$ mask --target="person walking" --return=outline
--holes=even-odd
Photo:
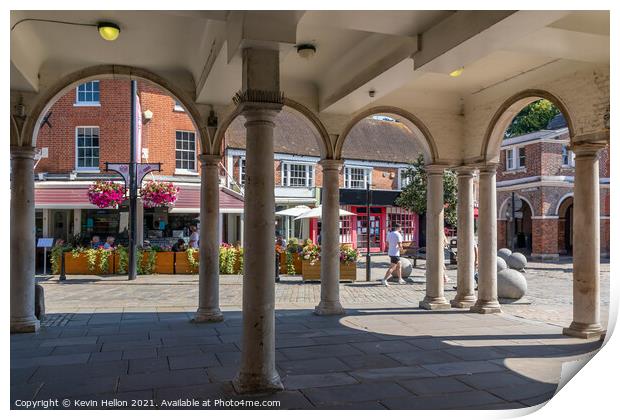
[[[198,248],[199,246],[199,234],[195,225],[191,225],[190,228],[191,234],[189,238],[189,247],[192,248]]]
[[[382,286],[389,286],[387,280],[396,272],[399,284],[407,284],[402,278],[400,259],[400,253],[403,249],[402,245],[403,237],[401,233],[401,225],[398,223],[394,223],[391,231],[387,234],[388,250],[388,255],[390,258],[390,267],[387,271],[385,276],[382,280]]]

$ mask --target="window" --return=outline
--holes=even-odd
[[[312,187],[314,184],[314,165],[308,164],[282,162],[282,186],[293,187]]]
[[[371,183],[371,168],[357,167],[345,167],[344,187],[354,189],[365,189],[367,183]]]
[[[246,164],[246,162],[245,157],[240,157],[238,162],[239,168],[239,182],[241,186],[245,185]]]
[[[76,127],[76,170],[99,171],[99,127]]]
[[[411,181],[411,177],[406,175],[409,169],[410,168],[400,168],[399,171],[399,189],[402,189],[401,190],[405,188],[409,185]]]
[[[181,112],[185,112],[185,111],[181,103],[181,102],[175,100],[174,111]]]
[[[524,147],[515,147],[510,149],[506,149],[506,170],[515,170],[525,168],[526,164],[526,155]]]
[[[562,148],[562,166],[569,167],[574,167],[575,165],[575,160],[574,152],[570,150],[569,150],[567,145],[563,145]]]
[[[76,90],[76,105],[99,105],[100,96],[99,81],[95,80],[79,85]]]
[[[186,131],[176,131],[176,170],[183,172],[196,172],[196,152],[195,133]]]

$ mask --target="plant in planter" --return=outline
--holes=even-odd
[[[340,262],[347,265],[351,263],[355,264],[361,255],[357,249],[353,249],[351,245],[340,245]]]
[[[301,255],[303,260],[308,261],[310,265],[314,265],[315,263],[320,262],[320,246],[314,243],[309,239],[307,239],[302,249]]]
[[[199,262],[196,260],[195,255],[198,251],[197,249],[193,248],[188,248],[186,251],[187,257],[189,264],[192,268],[197,269],[199,266]]]
[[[170,207],[174,205],[178,195],[178,188],[171,183],[158,181],[148,181],[141,189],[141,197],[145,208],[164,207]]]
[[[225,274],[235,274],[235,264],[238,258],[238,250],[233,246],[226,243],[220,244],[220,255],[219,259],[220,263],[220,273]]]
[[[125,196],[125,187],[112,181],[97,180],[88,188],[88,197],[90,202],[100,208],[118,208]]]
[[[127,273],[128,261],[128,252],[126,248],[120,245],[116,247],[116,253],[118,254],[119,258],[119,266],[118,270],[119,274],[125,274]]]

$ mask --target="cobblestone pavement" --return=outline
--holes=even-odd
[[[197,275],[151,275],[141,276],[135,281],[128,281],[122,276],[68,276],[69,280],[61,284],[53,277],[40,282],[45,288],[47,313],[164,310],[175,310],[192,311],[196,309],[198,281]],[[568,260],[557,263],[530,263],[525,274],[528,281],[528,291],[521,303],[503,304],[503,310],[506,314],[561,326],[567,326],[572,321],[572,263]],[[344,306],[349,308],[394,307],[416,308],[425,295],[424,262],[414,270],[406,285],[393,284],[389,287],[382,287],[378,281],[383,275],[388,265],[387,257],[373,257],[372,282],[366,282],[364,265],[358,266],[358,282],[341,282],[341,300]],[[320,282],[303,283],[300,277],[282,276],[282,281],[276,284],[276,306],[283,309],[312,308],[320,301]],[[220,300],[223,308],[237,309],[241,307],[242,287],[242,276],[222,276],[220,282]],[[609,264],[604,262],[601,266],[601,301],[602,323],[606,325],[609,303]],[[448,267],[449,282],[444,291],[449,300],[455,296],[456,267]]]

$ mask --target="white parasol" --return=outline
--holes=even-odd
[[[312,209],[296,217],[295,220],[307,218],[321,218],[322,216],[322,206],[318,206],[318,207]],[[339,209],[339,216],[347,216],[354,215],[354,213],[341,209]]]

